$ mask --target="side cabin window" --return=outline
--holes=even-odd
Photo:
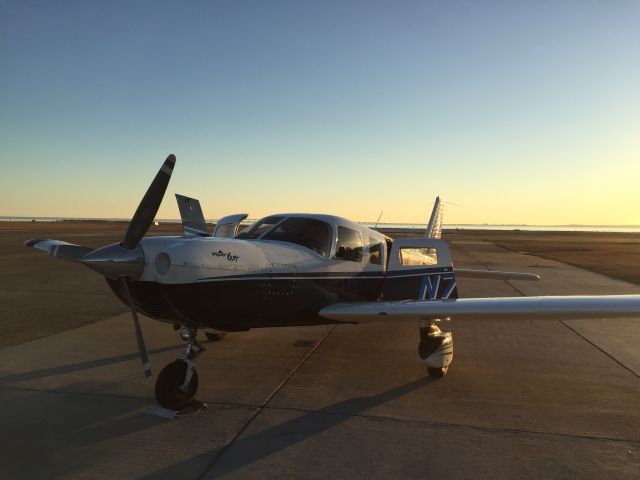
[[[262,237],[263,240],[273,240],[292,243],[300,245],[310,249],[322,256],[329,256],[331,245],[332,230],[330,225],[320,220],[309,218],[289,217],[275,228]]]
[[[382,260],[383,244],[381,243],[376,243],[376,240],[373,238],[369,238],[369,261],[371,264],[380,265],[382,264]]]
[[[360,232],[346,227],[338,226],[337,234],[336,257],[338,259],[358,262],[362,261],[363,241]]]

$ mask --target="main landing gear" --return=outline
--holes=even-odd
[[[164,367],[157,378],[155,386],[155,393],[156,399],[159,405],[164,408],[174,410],[180,410],[184,408],[192,402],[197,391],[198,385],[198,376],[196,368],[196,362],[197,356],[205,350],[196,340],[197,330],[187,327],[182,327],[180,331],[181,338],[188,342],[186,352],[180,355],[178,359]]]
[[[453,340],[451,332],[442,332],[436,324],[437,320],[420,322],[420,342],[418,348],[419,355],[422,361],[426,365],[430,377],[435,378],[441,378],[446,374],[453,357]]]

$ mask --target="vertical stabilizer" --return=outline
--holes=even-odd
[[[196,199],[176,194],[176,198],[179,208],[185,237],[202,236],[209,236],[207,227],[201,208],[199,201]]]
[[[435,200],[434,206],[432,211],[430,219],[425,232],[425,238],[441,239],[442,226],[444,211],[444,201],[443,203],[438,195]]]

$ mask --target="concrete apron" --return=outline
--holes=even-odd
[[[417,357],[418,330],[414,322],[384,323],[359,326],[282,328],[230,334],[218,343],[204,343],[208,350],[199,359],[200,388],[197,397],[210,405],[199,414],[171,421],[146,414],[153,402],[153,387],[144,383],[130,317],[126,314],[74,330],[0,350],[0,473],[3,478],[190,478],[339,477],[368,478],[537,478],[544,477],[635,478],[640,470],[640,367],[640,326],[635,320],[558,322],[482,321],[451,321],[456,347],[454,361],[447,377],[436,381],[429,380]],[[461,296],[639,293],[638,287],[556,262],[511,252],[484,242],[453,242],[452,246],[456,267],[533,271],[544,276],[542,282],[460,281]],[[142,318],[155,375],[183,349],[181,341],[170,326]]]

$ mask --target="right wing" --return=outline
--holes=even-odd
[[[536,281],[540,280],[540,276],[534,273],[512,272],[500,271],[465,269],[460,269],[456,268],[454,271],[457,278],[465,277],[470,278],[496,280],[515,280]]]
[[[608,296],[553,296],[519,297],[469,298],[446,300],[410,300],[383,302],[339,303],[328,306],[319,311],[319,315],[333,320],[356,323],[389,320],[412,319],[418,320],[443,318],[448,317],[478,319],[554,319],[612,318],[619,317],[640,316],[640,295],[612,295]]]

